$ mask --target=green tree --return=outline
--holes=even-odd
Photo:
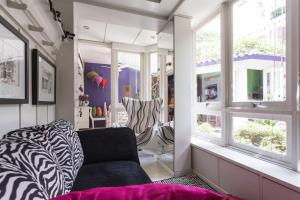
[[[244,144],[250,144],[257,147],[264,149],[268,151],[274,151],[278,153],[284,154],[287,150],[286,145],[286,133],[285,135],[286,130],[285,127],[283,127],[274,120],[250,120],[245,124],[236,130],[234,136],[237,141],[239,141]]]
[[[233,50],[233,54],[235,55],[255,53],[274,54],[285,54],[285,48],[284,41],[278,41],[271,43],[264,39],[265,38],[248,36],[249,37],[245,37],[238,39],[234,42]],[[213,59],[220,59],[221,55],[221,41],[219,32],[207,31],[199,31],[196,35],[196,58],[199,63],[204,60]]]
[[[196,58],[198,62],[201,61],[209,59],[213,59],[220,58],[221,48],[221,43],[220,34],[216,32],[210,31],[198,31],[196,35]]]
[[[259,37],[245,37],[235,41],[233,48],[233,51],[234,55],[244,54],[249,53],[265,53],[270,54],[274,53],[277,54],[281,54],[286,50],[282,47],[281,46],[282,42],[279,41],[272,44],[264,39]]]

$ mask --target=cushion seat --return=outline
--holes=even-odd
[[[73,186],[72,191],[78,191],[92,188],[102,186],[102,187],[113,186],[123,186],[140,184],[151,183],[151,180],[138,163],[131,161],[113,161],[109,162],[104,162],[100,163],[83,165],[79,171]]]

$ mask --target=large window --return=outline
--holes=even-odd
[[[119,71],[118,78],[118,98],[120,103],[122,101],[120,100],[124,97],[140,98],[140,71],[141,69],[140,64],[141,66],[140,54],[136,53],[122,52],[118,52],[118,73]]]
[[[296,99],[291,99],[296,91],[292,91],[291,84],[297,84],[297,79],[291,74],[300,66],[291,65],[292,57],[292,49],[291,42],[287,36],[291,34],[292,22],[287,17],[291,11],[286,9],[291,2],[290,0],[239,0],[230,2],[230,6],[222,6],[219,14],[212,17],[195,30],[195,56],[196,60],[195,75],[195,100],[193,108],[193,132],[192,137],[209,140],[255,156],[275,161],[290,167],[295,167],[298,161],[296,157],[297,146],[295,140],[297,132],[296,126],[297,116],[293,110],[297,105]]]
[[[221,116],[214,114],[216,113],[211,111],[220,108],[216,105],[219,105],[221,101],[221,88],[222,84],[221,75],[221,24],[220,15],[218,14],[198,29],[195,33],[196,64],[195,68],[196,78],[196,105],[197,105],[195,118],[194,119],[194,131],[193,136],[198,137],[205,137],[209,138],[220,139],[222,134],[221,120]],[[210,106],[206,105],[210,104]]]
[[[221,37],[220,26],[221,28],[220,19],[220,15],[218,15],[215,17],[196,32],[196,65],[197,87],[197,102],[213,102],[220,101],[221,95]]]
[[[159,61],[157,53],[155,52],[150,54],[150,65],[151,71],[150,69],[151,77],[151,95],[152,99],[159,98],[160,88],[160,67],[159,69],[160,63],[157,62]]]
[[[233,140],[235,143],[249,146],[251,148],[255,148],[278,154],[285,155],[287,154],[287,125],[285,121],[265,119],[250,118],[242,117],[232,117],[232,128]]]
[[[212,115],[198,114],[197,117],[197,123],[196,127],[197,131],[195,132],[194,136],[198,137],[199,136],[205,135],[209,137],[214,137],[221,138],[221,117],[218,115]]]
[[[140,85],[141,65],[141,56],[139,53],[123,52],[119,51],[121,52],[118,52],[118,100],[120,103],[123,97],[140,98],[141,84]],[[118,105],[116,109],[117,109],[116,114],[116,118],[117,122],[123,126],[125,126],[128,119],[128,116],[125,110],[122,105]]]
[[[233,102],[254,102],[258,101],[263,102],[286,101],[286,7],[285,0],[240,0],[234,4],[233,9],[233,85]]]
[[[279,154],[285,160],[292,151],[287,142],[292,136],[288,130],[286,121],[269,118],[258,118],[260,111],[255,111],[259,102],[259,109],[263,109],[264,114],[271,115],[277,108],[284,108],[284,104],[287,99],[286,91],[287,87],[286,42],[286,0],[240,0],[233,4],[233,33],[232,56],[233,62],[231,73],[232,88],[230,88],[231,101],[234,109],[235,103],[239,103],[239,109],[252,112],[230,118],[231,129],[229,133],[232,139],[230,142],[231,145],[270,157],[278,157]],[[249,102],[254,103],[252,109],[247,106]],[[274,102],[277,104],[269,104]]]

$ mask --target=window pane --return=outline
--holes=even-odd
[[[197,80],[197,102],[217,101],[221,101],[221,49],[220,14],[204,26],[196,32],[196,60],[197,64],[196,68]]]
[[[266,101],[286,101],[286,0],[239,0],[233,7],[233,93],[233,102]]]
[[[199,136],[204,135],[216,137],[221,138],[221,118],[220,116],[212,115],[206,115],[200,114],[198,115],[197,116],[196,134],[195,132],[193,136]]]
[[[233,117],[233,136],[234,142],[241,144],[247,145],[261,149],[267,151],[279,154],[287,154],[286,133],[287,126],[285,121],[281,121],[265,119],[244,118],[242,117]]]
[[[140,97],[140,54],[135,53],[119,52],[118,55],[118,73],[119,71],[118,80],[118,97],[120,103],[123,97],[127,97],[138,98]]]
[[[151,89],[152,99],[158,98],[159,97],[159,93],[160,77],[160,72],[158,60],[157,53],[152,53],[150,54],[150,58],[151,76]]]

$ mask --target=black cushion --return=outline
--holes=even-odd
[[[134,133],[131,129],[127,128],[107,128],[103,129],[98,129],[78,131],[78,133],[82,147],[84,155],[84,161],[83,165],[90,164],[94,164],[102,162],[115,161],[133,161],[139,164],[138,152],[137,154],[136,138]]]
[[[135,162],[131,161],[114,161],[112,162],[107,162],[99,163],[95,164],[83,165],[79,171],[72,189],[72,191],[77,191],[89,189],[97,187],[118,186],[123,186],[141,184],[152,183],[148,176],[140,166],[140,165]]]

